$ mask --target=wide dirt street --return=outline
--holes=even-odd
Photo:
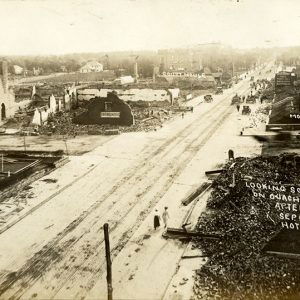
[[[181,243],[171,240],[166,240],[161,237],[163,230],[153,231],[153,216],[155,207],[162,213],[164,205],[169,207],[169,227],[179,227],[189,208],[181,206],[181,200],[203,182],[207,180],[204,171],[220,166],[226,161],[228,149],[233,149],[236,156],[248,156],[260,153],[261,148],[252,138],[239,136],[239,129],[237,125],[238,114],[235,107],[229,104],[234,93],[249,94],[249,76],[222,95],[214,96],[214,103],[200,103],[200,97],[192,100],[195,105],[193,113],[186,113],[184,119],[180,117],[156,132],[123,134],[105,142],[92,151],[81,156],[70,157],[70,162],[46,177],[58,180],[52,182],[39,180],[32,185],[31,207],[18,222],[2,231],[0,238],[0,299],[27,299],[59,299],[106,298],[106,272],[105,255],[102,225],[107,222],[110,228],[110,238],[113,262],[113,276],[114,298],[133,299],[152,299],[163,298],[176,269],[184,247]]]

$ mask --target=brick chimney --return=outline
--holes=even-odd
[[[4,93],[7,93],[8,91],[8,68],[7,61],[3,61],[2,64],[2,77],[3,87]]]
[[[134,74],[136,82],[138,82],[138,65],[137,61],[135,61],[134,66]]]

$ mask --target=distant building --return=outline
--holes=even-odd
[[[9,88],[8,83],[8,69],[7,62],[3,60],[2,65],[1,73],[0,88],[0,123],[6,119],[11,117],[14,115],[16,108],[15,101],[15,97],[12,89]]]
[[[15,65],[13,66],[14,74],[17,75],[21,75],[23,73],[24,69],[21,67],[17,65]]]
[[[212,75],[212,73],[209,67],[204,67],[203,72],[205,75]]]
[[[296,74],[297,78],[297,80],[300,80],[300,65],[296,65],[294,72]]]
[[[87,101],[92,99],[96,97],[107,97],[108,93],[115,92],[120,99],[126,102],[135,102],[140,101],[151,102],[155,101],[160,102],[168,101],[167,102],[173,103],[173,101],[178,99],[180,91],[178,88],[170,89],[167,90],[163,89],[151,89],[147,88],[141,89],[133,88],[135,89],[100,89],[102,90],[94,89],[82,89],[77,91],[78,100],[83,100]]]
[[[61,66],[60,69],[62,72],[67,72],[67,68],[65,66]]]
[[[294,81],[296,80],[296,74],[289,71],[281,71],[277,73],[276,72],[275,79],[275,91],[283,87],[288,87],[292,86]]]
[[[118,96],[121,99],[127,102],[128,101],[136,102],[137,101],[144,101],[149,102],[156,101],[161,102],[165,101],[170,102],[172,101],[172,96],[167,90],[161,89],[129,89],[125,90],[117,90]]]
[[[205,81],[208,82],[213,83],[211,84],[216,84],[216,82],[214,76],[210,75],[205,75],[204,78]]]
[[[18,102],[26,100],[31,100],[33,95],[35,95],[35,92],[33,91],[34,87],[27,85],[29,86],[25,86],[21,85],[23,86],[15,86],[14,89],[15,98],[16,102]]]
[[[191,72],[177,71],[173,71],[175,72],[164,72],[160,75],[158,75],[164,77],[177,78],[175,77],[182,78],[200,78],[203,76],[197,73]]]
[[[218,71],[220,72],[213,72],[212,75],[214,79],[217,83],[219,86],[222,82],[222,72]]]
[[[34,76],[38,76],[42,74],[43,73],[43,69],[39,67],[37,68],[34,67],[33,70],[33,74]]]
[[[79,100],[85,100],[87,101],[91,99],[97,97],[101,97],[99,89],[92,89],[88,88],[86,89],[79,89],[77,92],[78,101]]]
[[[290,97],[290,96],[281,100],[273,102],[272,109],[269,114],[268,121],[266,126],[266,130],[272,130],[272,128],[277,127],[281,128],[283,130],[300,130],[299,105],[299,97]]]
[[[162,75],[159,75],[158,78],[164,78],[168,82],[172,84],[177,84],[181,85],[179,86],[180,88],[182,84],[185,85],[192,85],[195,87],[199,85],[208,88],[213,87],[216,85],[216,81],[212,75],[201,75],[197,73],[189,72],[180,72],[176,71],[178,72],[163,72]]]
[[[158,55],[160,56],[160,72],[167,71],[197,71],[201,68],[202,62],[202,56],[198,52],[191,49],[163,49],[158,51]]]
[[[103,70],[103,65],[100,63],[96,61],[90,61],[80,68],[80,73],[84,73],[97,72],[102,72]]]
[[[135,79],[131,76],[122,76],[114,80],[114,83],[117,84],[121,85],[130,84],[135,82]]]

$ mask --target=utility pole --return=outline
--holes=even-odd
[[[105,57],[106,59],[106,67],[108,71],[110,68],[109,57],[106,53]]]
[[[109,223],[105,223],[103,227],[104,231],[105,247],[106,254],[107,272],[107,280],[108,300],[112,300],[113,299],[112,294],[113,290],[112,285],[112,264],[110,254],[109,232],[108,224]]]
[[[67,156],[69,156],[69,154],[67,144],[67,136],[65,136],[64,135],[63,140],[65,144],[66,152]]]
[[[138,72],[138,64],[137,59],[138,61],[139,56],[136,56],[135,58],[134,69],[134,73],[136,81],[137,84],[138,82],[138,77],[139,79]]]
[[[4,170],[4,158],[2,153],[2,155],[1,167],[2,173]]]
[[[26,155],[26,137],[25,139],[26,134],[25,132],[23,137],[24,147],[24,151]]]

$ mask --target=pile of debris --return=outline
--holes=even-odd
[[[46,125],[40,126],[39,133],[45,135],[65,135],[74,136],[86,134],[97,134],[101,135],[106,133],[108,129],[114,129],[120,132],[152,131],[162,127],[163,123],[172,118],[176,114],[180,114],[172,107],[165,108],[155,107],[141,107],[135,106],[131,108],[135,118],[135,124],[131,126],[105,125],[85,125],[73,123],[74,118],[86,111],[86,107],[80,107],[70,112],[59,112],[55,115],[49,118]]]
[[[261,102],[271,102],[273,100],[274,96],[274,87],[269,87],[271,88],[264,89],[262,92],[260,98],[261,96]]]
[[[257,197],[253,197],[253,192],[246,186],[245,181],[272,184],[287,184],[300,185],[300,169],[293,159],[293,155],[284,154],[279,156],[270,157],[238,158],[228,163],[222,172],[213,183],[213,191],[207,205],[207,211],[198,219],[197,230],[211,234],[217,232],[223,234],[225,238],[215,241],[206,241],[199,239],[194,239],[194,246],[201,249],[203,255],[208,257],[208,261],[196,274],[194,288],[194,299],[300,299],[300,261],[281,257],[273,257],[262,254],[262,249],[281,228],[278,216],[275,214],[268,218],[270,207],[274,207],[276,200],[267,200]]]
[[[269,111],[270,111],[272,107],[271,104],[263,104],[258,107],[257,107],[255,111],[251,116],[251,122],[250,126],[255,127],[260,123],[266,123],[268,115],[269,115]]]
[[[87,134],[96,135],[105,135],[108,129],[115,129],[121,132],[147,131],[155,130],[158,128],[162,127],[162,123],[166,119],[154,117],[140,118],[135,120],[135,124],[131,126],[105,125],[81,125],[73,123],[73,119],[76,113],[64,112],[62,113],[58,113],[54,116],[50,118],[47,123],[39,128],[39,133],[43,135],[59,135],[74,136]],[[76,114],[78,113],[83,110],[79,109]]]
[[[83,126],[85,125],[80,126],[72,122],[73,118],[78,114],[83,112],[85,110],[83,109],[79,108],[76,110],[76,114],[73,112],[59,112],[54,115],[49,117],[47,121],[47,124],[45,124],[39,128],[39,133],[45,135],[65,135],[74,136],[78,135],[82,133],[88,133],[88,131],[92,129],[90,125]]]

